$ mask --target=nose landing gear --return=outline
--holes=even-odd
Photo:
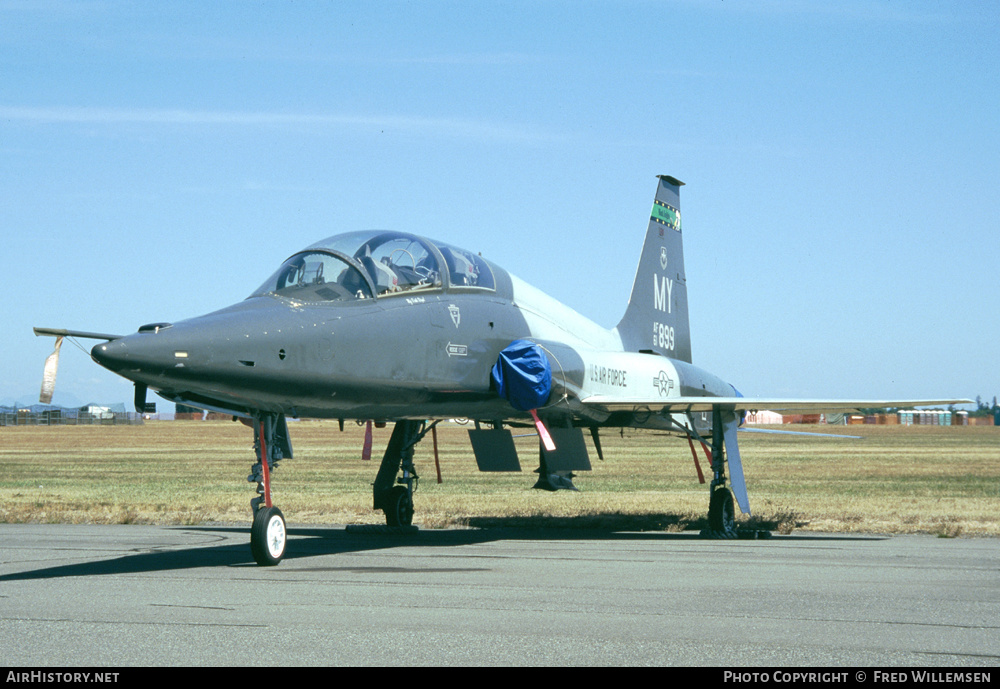
[[[257,462],[252,468],[248,481],[257,483],[258,496],[251,500],[253,515],[250,537],[252,554],[257,564],[264,566],[277,565],[284,556],[287,542],[287,531],[283,513],[271,503],[270,477],[281,459],[292,456],[291,446],[284,415],[263,413],[253,420],[255,447]]]

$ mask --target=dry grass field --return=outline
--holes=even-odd
[[[856,440],[742,433],[741,445],[755,525],[784,532],[799,530],[1000,536],[1000,427],[825,426],[796,429],[865,436]],[[0,427],[0,486],[4,498],[0,508],[0,522],[176,523],[232,522],[249,524],[253,485],[246,482],[253,459],[251,431],[241,424],[228,422],[150,422],[142,426]],[[537,464],[537,439],[518,438],[523,474],[479,474],[464,427],[443,424],[438,434],[443,483],[437,484],[430,435],[417,447],[416,462],[420,478],[414,522],[425,527],[507,524],[602,528],[612,530],[697,530],[704,527],[708,488],[699,484],[686,441],[649,433],[608,431],[602,435],[605,462],[599,461],[591,446],[592,471],[575,479],[582,492],[532,490]],[[373,461],[360,461],[363,429],[351,423],[342,433],[335,422],[302,421],[290,424],[295,458],[283,460],[273,480],[274,499],[290,523],[383,523],[382,513],[371,510],[371,484],[391,429],[376,429]]]

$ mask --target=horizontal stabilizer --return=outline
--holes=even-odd
[[[771,429],[766,429],[747,427],[739,428],[739,432],[744,433],[774,434],[787,435],[802,436],[821,437],[839,439],[863,439],[862,436],[826,433],[822,433],[795,431],[791,431]]]
[[[543,474],[539,470],[540,476],[533,488],[553,492],[560,490],[569,490],[579,492],[572,481],[573,475],[565,472],[561,473]]]

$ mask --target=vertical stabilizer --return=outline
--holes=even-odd
[[[628,306],[624,315],[617,327],[626,351],[652,351],[686,362],[691,363],[691,351],[685,273],[684,269],[679,191],[683,183],[673,177],[659,176],[656,194]]]

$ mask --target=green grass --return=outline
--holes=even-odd
[[[741,433],[741,448],[755,522],[766,528],[835,531],[1000,535],[1000,427],[953,427],[854,426],[809,428],[805,430],[864,435],[863,441]],[[166,523],[249,522],[254,486],[245,481],[253,461],[252,432],[242,424],[227,422],[152,422],[142,426],[0,427],[0,489],[3,495],[0,522]],[[415,522],[426,527],[508,525],[580,526],[624,530],[678,530],[703,528],[708,499],[707,487],[699,484],[686,441],[649,433],[608,431],[601,435],[606,461],[599,461],[591,446],[592,471],[575,479],[581,493],[532,491],[538,447],[534,438],[518,438],[523,474],[484,474],[477,472],[465,428],[443,424],[438,433],[443,484],[437,484],[430,436],[417,447],[416,463],[420,477]],[[360,461],[363,429],[350,423],[342,433],[335,422],[301,422],[290,424],[295,458],[282,461],[273,481],[274,499],[291,523],[383,523],[382,514],[371,510],[371,485],[391,429],[376,430],[374,460]],[[709,470],[699,450],[703,472]]]

